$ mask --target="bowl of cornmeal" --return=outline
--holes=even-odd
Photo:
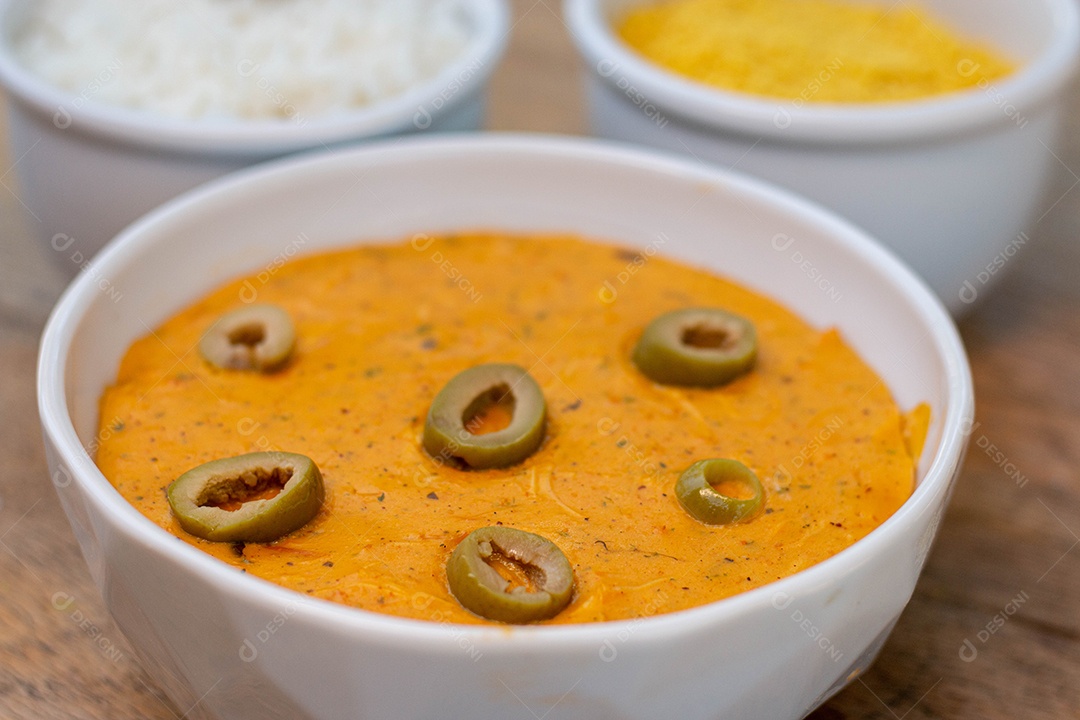
[[[591,127],[596,135],[672,150],[777,182],[830,206],[864,227],[908,262],[956,315],[972,307],[1002,275],[1017,254],[1038,238],[1037,223],[1054,204],[1046,191],[1059,164],[1055,154],[1063,113],[1063,90],[1074,74],[1080,42],[1078,10],[1070,0],[1007,0],[901,3],[836,0],[644,0],[566,0],[567,21],[588,68],[587,85]],[[761,240],[795,264],[830,297],[840,292],[815,261],[799,249],[799,239],[779,233]]]

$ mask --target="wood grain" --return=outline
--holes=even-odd
[[[978,421],[964,471],[923,576],[911,602],[875,666],[813,715],[816,720],[894,719],[1080,718],[1080,367],[1080,131],[1080,83],[1072,92],[1072,131],[1058,151],[1060,178],[1046,200],[1046,214],[1030,232],[1030,248],[1010,263],[1001,285],[960,324],[975,373]],[[17,160],[6,147],[0,150],[0,559],[0,718],[178,718],[185,709],[173,708],[143,671],[107,614],[89,576],[48,479],[34,397],[35,352],[40,329],[63,283],[44,249],[32,241],[33,220],[22,213],[12,167]],[[493,85],[487,126],[493,129],[582,133],[586,130],[580,93],[581,72],[554,0],[517,0],[511,47]]]

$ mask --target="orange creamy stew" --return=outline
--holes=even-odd
[[[447,590],[446,558],[466,533],[498,523],[542,535],[556,543],[572,563],[576,582],[572,603],[550,623],[598,622],[671,612],[724,598],[800,571],[848,547],[887,519],[912,493],[914,465],[929,414],[924,405],[907,416],[898,409],[884,383],[832,330],[818,331],[773,301],[705,272],[654,256],[568,237],[514,237],[473,234],[366,247],[296,259],[273,272],[231,282],[133,344],[101,401],[102,437],[96,463],[124,497],[159,526],[235,568],[306,594],[378,612],[426,620],[487,623],[463,608]],[[261,450],[282,450],[311,456],[325,476],[327,501],[312,522],[272,544],[213,543],[185,533],[170,512],[164,489],[180,474],[204,462]],[[420,446],[425,417],[432,399],[451,377],[467,367],[490,362],[515,363],[530,370],[548,401],[547,433],[541,448],[518,465],[498,470],[461,470],[434,462]],[[631,349],[645,326],[662,311],[715,305],[754,321],[760,349],[754,370],[719,389],[689,389],[656,385],[630,362]],[[259,302],[279,304],[293,316],[297,334],[296,354],[283,370],[270,374],[224,371],[205,362],[196,349],[201,336],[217,317],[256,295]],[[765,511],[749,522],[707,527],[684,512],[672,491],[680,473],[697,459],[733,457],[757,472],[765,491]]]

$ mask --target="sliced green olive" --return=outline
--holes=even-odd
[[[280,452],[258,452],[208,462],[182,474],[167,488],[167,497],[174,514],[183,529],[203,539],[225,542],[271,542],[303,526],[315,516],[323,503],[325,494],[322,475],[313,461],[304,455]]]
[[[293,352],[296,336],[292,320],[287,312],[277,305],[265,304],[253,304],[225,313],[209,328],[200,342],[200,352],[207,361],[223,369],[248,370],[270,372],[278,369],[286,363]]]
[[[721,309],[713,308],[691,308],[668,312],[656,318],[647,326],[633,351],[632,359],[641,372],[655,382],[667,385],[710,387],[726,384],[751,369],[756,359],[757,343],[755,327],[749,320]]]
[[[447,579],[451,591],[461,605],[475,614],[488,619],[510,623],[526,623],[552,618],[570,603],[574,585],[573,570],[567,558],[555,544],[542,536],[507,527],[493,526],[475,530],[463,539],[450,555],[447,564]]]
[[[427,415],[423,436],[423,448],[437,460],[458,463],[467,468],[478,469],[505,467],[522,461],[536,450],[543,441],[546,415],[546,402],[539,386],[524,368],[511,364],[483,364],[468,369],[453,377],[435,397]]]
[[[756,474],[739,461],[731,459],[709,459],[696,462],[683,472],[676,484],[675,492],[680,503],[689,514],[705,524],[714,525],[732,524],[752,519],[764,509],[764,490]]]

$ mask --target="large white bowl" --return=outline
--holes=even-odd
[[[79,95],[56,88],[24,68],[11,52],[12,36],[33,11],[34,0],[0,0],[0,86],[8,93],[9,135],[20,199],[41,242],[49,246],[55,265],[72,277],[103,244],[136,218],[168,199],[207,180],[256,163],[295,152],[313,150],[390,135],[426,131],[478,129],[482,122],[487,84],[502,55],[509,32],[506,0],[457,0],[471,28],[471,39],[465,52],[434,77],[401,94],[356,110],[318,117],[268,121],[184,120],[98,103],[90,92]],[[251,69],[238,67],[236,72],[249,75],[252,83],[269,83]],[[111,77],[112,69],[102,68],[101,79]],[[281,94],[271,84],[264,91]]]
[[[1066,99],[1063,91],[1073,76],[1080,50],[1080,16],[1074,0],[925,0],[919,4],[963,33],[993,45],[1023,64],[1012,76],[967,91],[918,101],[881,104],[814,104],[813,93],[843,68],[825,68],[807,83],[807,99],[772,99],[713,88],[660,68],[626,46],[613,32],[611,23],[630,8],[657,0],[563,0],[568,25],[588,68],[587,88],[592,130],[598,135],[670,150],[738,169],[781,184],[817,200],[855,221],[909,262],[954,313],[962,313],[1000,278],[1003,267],[1036,236],[1036,223],[1053,203],[1044,193],[1059,163],[1055,155]],[[956,72],[971,74],[975,63],[959,64]],[[863,0],[894,8],[893,0]]]
[[[49,464],[65,511],[112,615],[150,672],[188,717],[246,718],[513,719],[799,718],[870,665],[913,591],[960,466],[974,409],[970,373],[956,329],[940,304],[913,274],[861,232],[828,212],[776,188],[684,160],[589,141],[517,136],[419,138],[276,163],[211,183],[144,217],[109,245],[60,300],[42,338],[38,393]],[[884,379],[903,408],[928,401],[933,419],[913,496],[885,523],[852,547],[797,575],[711,605],[654,618],[564,627],[467,627],[382,616],[311,598],[244,574],[183,543],[142,516],[117,493],[94,464],[99,398],[130,342],[225,280],[266,268],[303,233],[305,251],[479,226],[529,232],[569,231],[646,249],[663,233],[665,254],[713,269],[786,303],[818,327],[836,326]]]

